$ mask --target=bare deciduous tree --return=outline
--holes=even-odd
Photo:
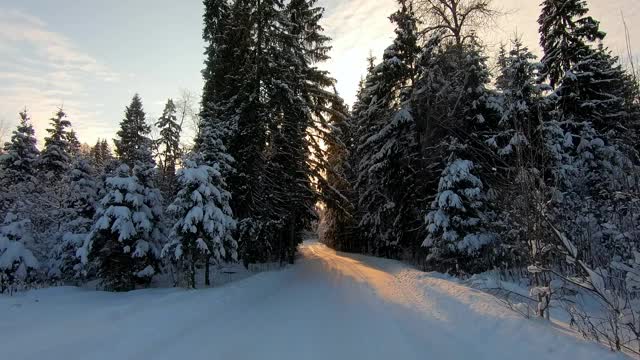
[[[7,121],[7,119],[3,117],[4,118],[0,118],[0,148],[1,148],[6,140],[9,133],[9,121]]]
[[[187,89],[180,89],[180,95],[176,101],[176,105],[178,122],[183,130],[187,130],[195,136],[183,136],[183,141],[190,141],[200,133],[200,119],[198,115],[199,111],[198,106],[199,100],[199,96],[195,93]]]
[[[628,63],[629,71],[633,77],[633,79],[637,82],[639,81],[638,76],[639,76],[637,67],[636,67],[638,59],[634,57],[631,44],[631,39],[629,29],[623,12],[621,16],[624,27],[625,32],[626,50],[626,55]]]
[[[493,7],[493,0],[416,0],[418,10],[417,12],[421,18],[425,27],[424,32],[442,31],[445,38],[453,38],[457,45],[462,45],[465,41],[476,38],[476,29],[495,18],[500,12]]]

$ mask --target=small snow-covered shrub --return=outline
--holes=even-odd
[[[39,267],[39,262],[25,244],[29,242],[31,238],[31,225],[29,219],[21,220],[13,213],[8,213],[0,229],[0,293],[7,291],[12,292],[16,289],[32,280],[32,276]]]

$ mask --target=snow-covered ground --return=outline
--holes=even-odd
[[[338,253],[316,242],[306,242],[301,249],[301,257],[297,264],[284,270],[264,273],[217,288],[194,291],[175,289],[152,289],[119,294],[65,287],[33,291],[10,297],[0,297],[0,359],[66,359],[261,359],[368,359],[433,359],[510,359],[567,359],[594,360],[621,359],[625,357],[571,335],[561,328],[541,322],[525,320],[504,308],[491,296],[445,279],[420,272],[394,261]]]

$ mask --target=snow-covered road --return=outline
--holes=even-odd
[[[559,359],[602,360],[624,358],[603,348],[566,334],[550,325],[522,319],[501,306],[490,296],[443,279],[425,274],[394,261],[338,253],[316,242],[307,242],[301,248],[301,257],[296,265],[281,271],[263,273],[219,288],[191,291],[176,289],[153,289],[117,294],[70,288],[57,288],[34,291],[12,297],[0,297],[0,359],[22,360],[88,359],[208,359],[296,359],[393,359],[475,359]]]

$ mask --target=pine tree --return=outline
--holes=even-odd
[[[542,60],[543,68],[540,81],[547,80],[553,89],[567,71],[580,61],[589,47],[589,43],[604,39],[605,35],[599,28],[599,22],[587,15],[588,11],[586,0],[546,0],[541,4],[542,10],[538,20],[540,36],[540,44],[544,53]]]
[[[175,173],[181,153],[180,143],[181,125],[177,123],[176,108],[173,100],[169,99],[161,116],[155,124],[160,130],[160,139],[158,139],[158,143],[160,163],[160,179],[161,187],[166,194],[172,194],[175,187]]]
[[[297,0],[285,3],[279,0],[250,1],[241,0],[230,3],[222,1],[205,1],[205,28],[203,37],[207,44],[202,118],[204,130],[196,143],[198,150],[203,152],[208,162],[215,161],[220,165],[233,195],[232,207],[239,220],[238,236],[245,261],[263,261],[271,259],[292,260],[297,244],[301,241],[300,230],[309,224],[315,216],[313,209],[317,195],[309,177],[318,175],[326,165],[323,155],[315,157],[321,164],[309,162],[309,152],[320,154],[322,150],[317,138],[311,140],[306,136],[326,125],[325,115],[333,95],[323,89],[333,84],[327,73],[316,68],[314,64],[327,58],[327,39],[318,23],[322,16],[322,9],[315,6],[315,1]],[[233,170],[224,170],[233,158]],[[216,156],[229,153],[222,158]]]
[[[228,0],[203,0],[205,11],[203,15],[204,28],[203,31],[203,39],[207,44],[205,51],[205,68],[202,73],[205,80],[205,84],[203,89],[201,118],[206,119],[216,116],[216,112],[221,99],[220,93],[225,91],[226,80],[225,75],[228,73],[225,68],[230,65],[228,56],[231,49],[225,45],[233,33],[226,30],[230,19],[236,14],[231,12]],[[242,6],[242,1],[237,1],[234,6],[234,10]]]
[[[11,141],[4,144],[4,154],[0,155],[0,166],[2,178],[0,180],[1,184],[7,188],[11,185],[21,182],[28,181],[34,177],[36,173],[36,164],[39,154],[36,144],[35,132],[30,119],[26,109],[20,113],[20,122],[12,134]]]
[[[320,231],[320,239],[331,247],[344,251],[356,251],[359,242],[356,227],[356,205],[358,200],[354,187],[356,177],[355,168],[352,163],[354,147],[353,133],[355,129],[352,116],[342,116],[349,113],[344,102],[340,100],[333,103],[332,108],[335,112],[329,120],[332,135],[330,139],[334,140],[327,143],[326,156],[328,167],[326,177],[326,189],[323,189],[323,202],[326,207],[322,216],[322,227]],[[325,185],[320,181],[320,186]]]
[[[219,162],[225,177],[233,175],[229,180],[230,191],[234,194],[234,213],[242,217],[248,216],[256,189],[262,163],[260,159],[264,146],[263,129],[257,114],[258,88],[261,81],[255,61],[260,50],[254,45],[256,23],[263,16],[262,12],[252,15],[256,5],[251,1],[235,1],[231,6],[224,0],[205,1],[204,27],[203,38],[206,42],[204,80],[201,117],[203,130],[196,140],[196,150],[201,151],[209,165]],[[243,157],[236,164],[240,167],[236,170],[230,169],[231,159],[220,155],[228,152],[233,157]]]
[[[411,235],[407,229],[416,229],[419,222],[416,187],[418,183],[417,163],[419,156],[416,140],[416,130],[409,100],[415,76],[417,57],[420,50],[417,44],[417,21],[411,5],[404,1],[399,1],[399,10],[389,18],[396,24],[396,38],[393,44],[385,50],[382,63],[374,68],[367,81],[366,93],[371,99],[362,117],[359,121],[359,126],[367,130],[361,136],[358,150],[361,155],[359,167],[358,185],[360,194],[359,205],[364,213],[359,226],[367,236],[370,249],[375,253],[388,256],[394,256],[401,246],[411,247],[415,242],[415,234]]]
[[[436,193],[426,224],[429,235],[423,244],[429,253],[427,267],[437,269],[458,272],[466,272],[472,269],[480,271],[490,268],[495,244],[485,233],[494,231],[488,226],[493,224],[492,201],[492,184],[495,176],[490,169],[497,168],[494,151],[486,146],[486,137],[494,133],[498,118],[492,99],[495,95],[488,89],[489,73],[482,47],[473,41],[461,46],[444,41],[442,35],[435,32],[424,47],[419,64],[420,71],[413,99],[414,116],[418,127],[423,167],[425,174],[424,194]],[[442,209],[439,201],[443,193],[453,192],[461,197],[466,188],[479,190],[480,194],[469,194],[468,203],[460,206],[475,210],[466,212],[445,203]],[[460,226],[460,237],[449,236],[451,232],[439,222],[442,218],[435,215],[439,211],[450,211]],[[451,177],[461,175],[466,171],[472,175],[467,183],[451,183]],[[461,258],[468,259],[468,266],[460,265]],[[457,249],[451,242],[461,244]],[[432,178],[439,179],[435,184],[431,182]],[[476,224],[477,228],[467,224]]]
[[[47,179],[54,180],[58,180],[68,169],[71,159],[69,136],[70,132],[66,129],[72,125],[66,118],[66,113],[60,108],[53,118],[50,119],[51,128],[47,129],[49,136],[45,138],[45,144],[39,160],[39,167],[44,172]]]
[[[76,132],[72,129],[67,133],[68,149],[69,153],[71,157],[78,157],[80,154],[82,145],[78,139],[77,136]]]
[[[566,121],[591,122],[596,130],[603,134],[609,134],[610,139],[617,138],[628,130],[629,125],[625,102],[626,76],[620,65],[617,58],[611,56],[608,51],[600,45],[597,49],[583,49],[584,54],[563,76],[556,91],[558,111]]]
[[[225,189],[226,185],[217,165],[213,167],[202,165],[203,159],[198,155],[184,161],[184,167],[178,171],[178,181],[181,186],[176,198],[169,209],[178,219],[173,228],[174,239],[163,248],[163,255],[174,261],[185,261],[188,287],[196,288],[195,277],[197,262],[205,262],[205,285],[209,285],[209,264],[211,258],[216,263],[229,260],[237,260],[237,242],[231,237],[231,233],[235,228],[236,224],[229,203],[231,195]]]
[[[108,143],[106,139],[98,139],[95,145],[91,148],[90,153],[91,161],[95,169],[101,172],[105,169],[110,162],[114,160],[111,150]]]
[[[96,205],[98,193],[98,188],[93,175],[94,171],[87,160],[79,158],[65,177],[64,181],[67,185],[60,223],[60,228],[56,237],[58,242],[54,248],[49,273],[50,277],[66,281],[77,281],[84,276],[84,270],[80,260],[76,255],[77,251],[81,248],[92,227],[96,210]]]
[[[148,227],[147,232],[141,234],[142,239],[148,244],[149,249],[146,253],[146,256],[140,261],[153,268],[157,268],[157,262],[160,256],[160,251],[165,243],[167,233],[164,216],[164,200],[161,192],[157,185],[158,171],[153,160],[150,149],[141,148],[138,153],[142,154],[147,153],[141,157],[149,160],[146,162],[138,161],[132,172],[140,186],[140,191],[143,196],[143,205],[149,210],[146,214],[148,222]]]
[[[39,152],[36,146],[35,132],[32,125],[26,109],[20,115],[20,122],[17,127],[13,132],[10,142],[4,143],[4,153],[0,155],[0,186],[6,191],[0,191],[0,218],[6,216],[9,210],[13,208],[21,199],[26,197],[33,192],[36,187],[36,177]]]
[[[556,89],[553,99],[557,103],[555,117],[561,116],[563,121],[591,122],[595,129],[610,140],[630,149],[634,147],[633,139],[637,138],[637,109],[629,106],[629,93],[633,91],[634,83],[622,68],[617,57],[611,56],[610,51],[601,44],[594,45],[594,41],[602,41],[606,35],[599,27],[599,22],[587,15],[589,11],[585,0],[550,0],[543,3],[542,13],[539,19],[541,42],[544,52],[541,81],[548,80],[551,87]],[[634,130],[631,135],[628,130]]]
[[[532,250],[544,248],[543,244],[548,243],[548,238],[543,231],[546,226],[539,210],[546,201],[546,190],[542,171],[545,167],[546,152],[544,148],[540,115],[545,105],[542,95],[542,87],[536,83],[540,67],[534,55],[517,38],[512,41],[508,53],[503,45],[498,63],[500,71],[495,84],[499,91],[495,98],[495,105],[498,109],[500,118],[494,131],[487,139],[488,145],[494,149],[499,160],[497,175],[500,189],[497,193],[497,206],[499,214],[494,225],[500,233],[500,248],[496,254],[503,265],[510,267],[523,267],[528,265],[528,260],[541,253]]]
[[[115,151],[120,161],[126,164],[131,168],[135,166],[137,162],[149,163],[151,155],[149,151],[151,147],[151,141],[148,137],[150,131],[150,127],[147,123],[140,96],[135,93],[130,105],[125,108],[125,117],[120,124],[120,129],[117,133],[119,138],[114,140],[116,147]]]
[[[96,219],[82,247],[77,254],[85,265],[90,261],[97,267],[97,274],[106,289],[116,291],[126,291],[134,289],[137,283],[148,283],[150,279],[158,270],[155,262],[159,249],[155,248],[148,240],[154,229],[152,224],[153,212],[146,204],[144,190],[136,176],[131,176],[126,164],[118,168],[116,176],[107,178],[106,183],[106,194],[100,202],[96,215]]]

